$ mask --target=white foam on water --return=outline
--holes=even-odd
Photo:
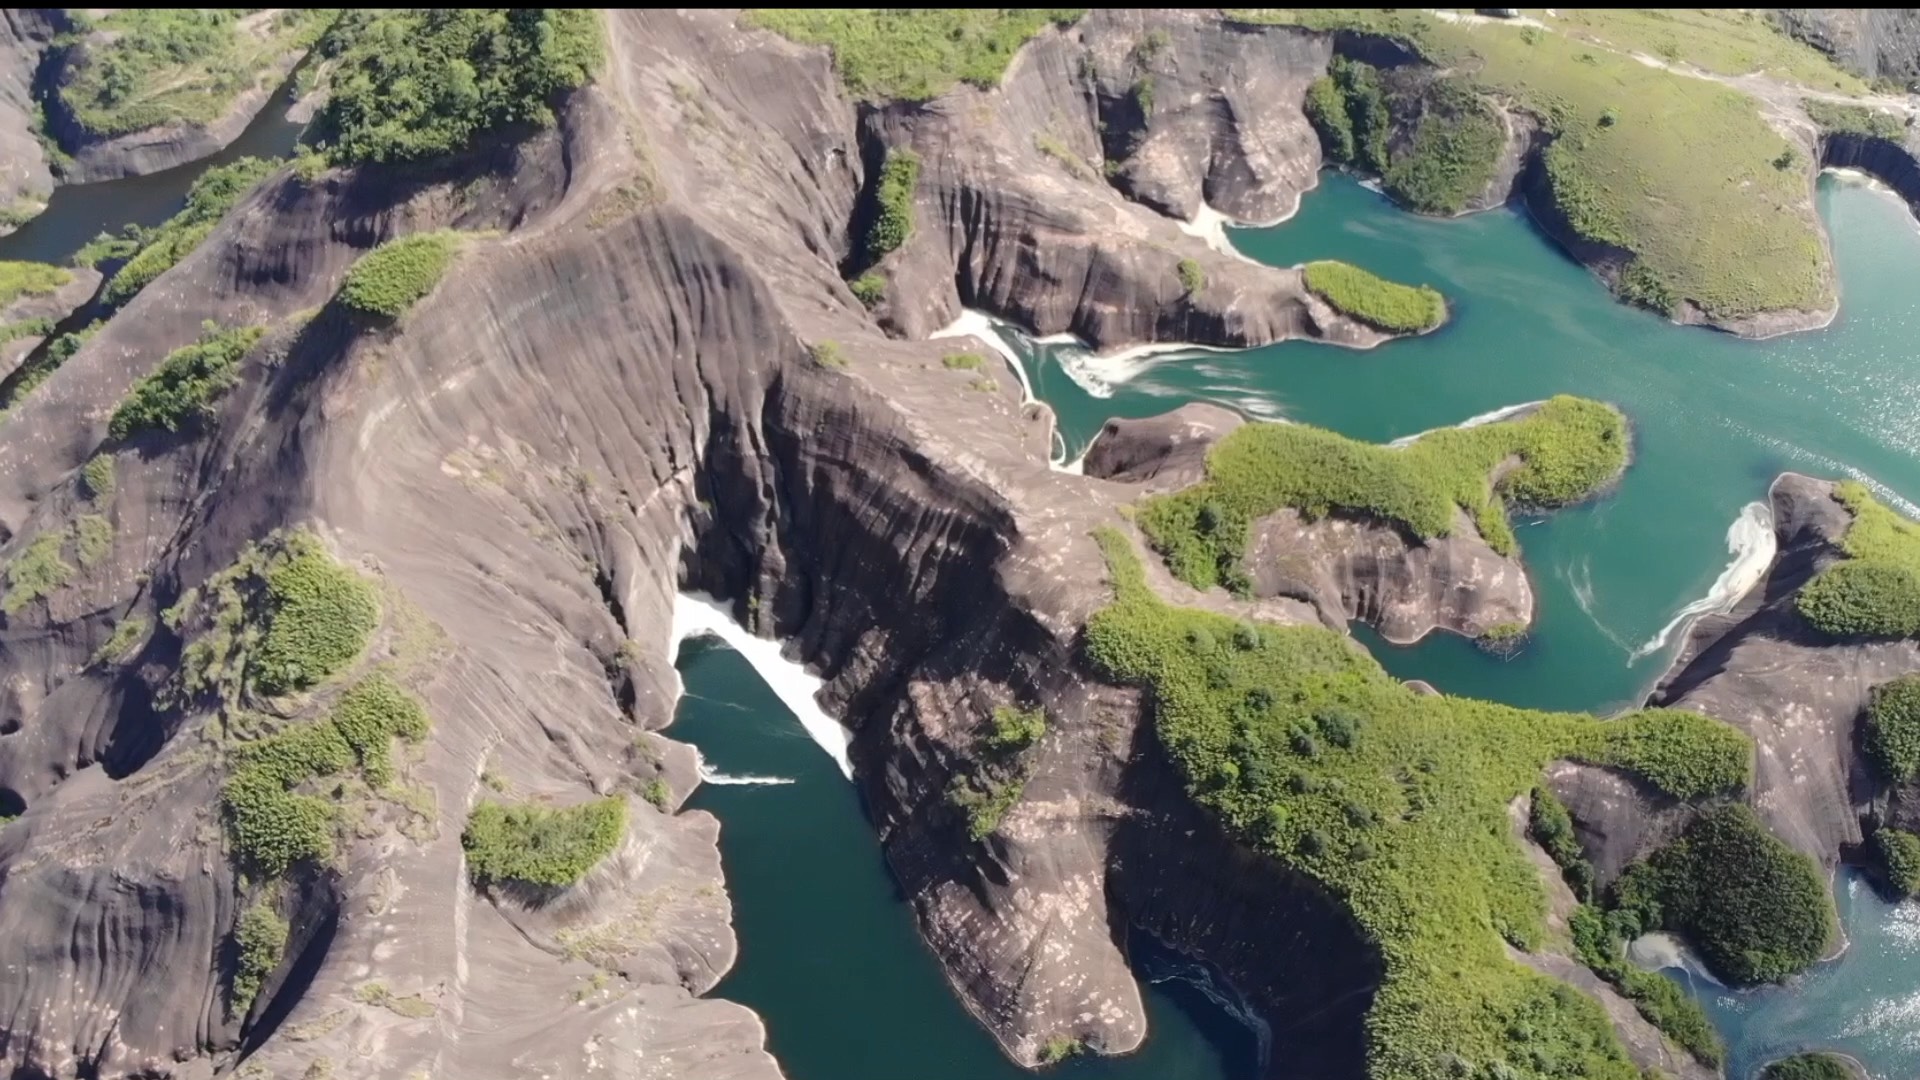
[[[1669,968],[1679,969],[1711,985],[1724,988],[1725,984],[1718,980],[1678,937],[1668,933],[1659,932],[1642,935],[1627,946],[1627,958],[1637,966],[1647,971],[1657,971]]]
[[[1631,654],[1634,649],[1611,628],[1601,621],[1594,609],[1594,594],[1591,577],[1590,559],[1583,555],[1578,562],[1562,569],[1562,575],[1569,585],[1581,610],[1606,637],[1624,652]]]
[[[1038,402],[1029,375],[1019,354],[999,331],[992,317],[981,311],[964,309],[959,317],[951,324],[930,334],[930,339],[972,336],[981,341],[1002,357],[1014,373],[1022,388],[1022,405],[1029,405]]]
[[[1544,401],[1530,401],[1503,407],[1473,416],[1451,427],[1459,429],[1473,428],[1504,420],[1522,412],[1544,404]],[[1448,428],[1429,429],[1393,440],[1387,444],[1391,448],[1404,448],[1426,436]]]
[[[702,760],[699,769],[699,776],[702,783],[726,786],[731,785],[789,785],[797,782],[794,778],[771,776],[726,774],[712,768]]]
[[[1672,636],[1703,615],[1728,613],[1764,576],[1776,555],[1777,545],[1770,505],[1763,500],[1745,505],[1728,530],[1726,540],[1731,559],[1704,596],[1686,605],[1655,635],[1632,652],[1630,664],[1665,647]]]
[[[682,642],[692,637],[714,636],[738,652],[772,689],[781,702],[791,710],[813,741],[832,757],[845,777],[853,778],[849,754],[850,732],[820,708],[815,697],[825,682],[802,665],[783,656],[779,642],[755,636],[733,620],[728,610],[708,595],[694,593],[677,594],[673,610],[670,649],[676,655]]]
[[[1109,354],[1096,354],[1075,338],[1075,345],[1062,350],[1055,356],[1063,371],[1090,396],[1103,399],[1112,397],[1116,390],[1157,365],[1173,354],[1196,353],[1230,353],[1244,350],[1187,343],[1153,343],[1140,345]]]

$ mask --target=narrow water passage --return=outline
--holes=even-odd
[[[686,689],[669,736],[695,745],[722,782],[702,785],[688,806],[713,812],[722,822],[720,847],[740,945],[739,962],[714,993],[753,1008],[767,1024],[769,1048],[790,1080],[1024,1080],[1032,1075],[1008,1062],[984,1029],[966,1013],[916,932],[910,908],[887,870],[858,794],[741,654],[708,637],[696,637],[683,644],[678,663]],[[1258,1073],[1256,1035],[1197,985],[1193,965],[1146,940],[1130,943],[1146,990],[1150,1035],[1141,1051],[1123,1058],[1075,1058],[1048,1073],[1083,1080],[1250,1080]]]

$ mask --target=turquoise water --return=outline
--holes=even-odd
[[[752,1007],[766,1022],[769,1047],[790,1080],[1019,1080],[1031,1075],[1008,1061],[982,1027],[967,1015],[914,928],[911,911],[887,870],[858,794],[740,655],[718,643],[696,639],[685,644],[678,663],[687,689],[668,735],[698,747],[709,766],[724,775],[790,781],[782,783],[704,783],[688,805],[714,813],[722,823],[720,847],[740,945],[739,962],[714,993]],[[1245,1080],[1257,1072],[1257,1038],[1209,996],[1189,964],[1144,940],[1130,944],[1145,986],[1151,1037],[1138,1053],[1124,1057],[1073,1059],[1048,1074],[1073,1080]]]
[[[1534,637],[1517,657],[1493,659],[1460,638],[1438,634],[1411,648],[1391,647],[1363,627],[1355,633],[1396,676],[1424,679],[1444,691],[1539,707],[1609,711],[1639,701],[1670,660],[1679,635],[1639,656],[1684,605],[1703,596],[1729,561],[1728,528],[1782,470],[1861,478],[1910,514],[1920,488],[1920,230],[1902,203],[1860,183],[1823,177],[1816,201],[1832,235],[1842,290],[1841,314],[1829,328],[1758,343],[1675,325],[1614,303],[1590,275],[1559,253],[1519,214],[1505,209],[1452,221],[1406,215],[1348,178],[1328,174],[1287,224],[1231,234],[1241,251],[1275,265],[1338,257],[1401,281],[1430,283],[1448,295],[1454,319],[1437,333],[1363,352],[1297,341],[1238,353],[1172,355],[1124,365],[1094,360],[1075,347],[1019,341],[1038,394],[1057,410],[1071,459],[1111,416],[1147,416],[1199,398],[1381,442],[1565,391],[1618,403],[1633,424],[1635,460],[1616,491],[1589,505],[1520,524],[1519,534],[1539,604]],[[1920,907],[1887,905],[1850,877],[1841,906],[1853,949],[1789,987],[1734,994],[1701,990],[1730,1044],[1730,1076],[1743,1080],[1770,1058],[1801,1047],[1834,1046],[1852,1052],[1885,1080],[1920,1077],[1920,965],[1914,964]]]

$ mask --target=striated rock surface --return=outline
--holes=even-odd
[[[69,268],[71,280],[52,293],[23,296],[6,305],[0,305],[0,380],[4,380],[47,336],[40,334],[10,337],[5,328],[42,320],[56,324],[70,316],[89,301],[98,289],[102,279],[100,272],[89,267]]]
[[[1776,9],[1770,13],[1786,32],[1827,54],[1843,67],[1867,79],[1888,79],[1907,84],[1920,77],[1920,11],[1909,9]]]
[[[52,37],[66,28],[65,16],[56,9],[0,9],[0,236],[12,232],[20,223],[40,212],[53,188],[53,178],[35,130],[35,102],[32,94],[36,72]]]

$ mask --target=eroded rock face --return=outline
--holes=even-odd
[[[31,352],[45,340],[45,334],[21,335],[6,341],[5,328],[43,320],[54,325],[67,318],[93,297],[102,280],[100,273],[88,266],[69,269],[71,277],[67,283],[50,293],[17,297],[12,303],[0,306],[0,381],[10,375]]]
[[[1777,9],[1772,13],[1787,32],[1831,56],[1838,64],[1864,77],[1910,81],[1920,76],[1920,13],[1912,9]]]
[[[50,40],[67,26],[65,15],[54,9],[0,9],[0,236],[14,231],[20,219],[28,218],[42,209],[53,188],[53,179],[34,129],[35,105],[32,94],[35,74]]]

